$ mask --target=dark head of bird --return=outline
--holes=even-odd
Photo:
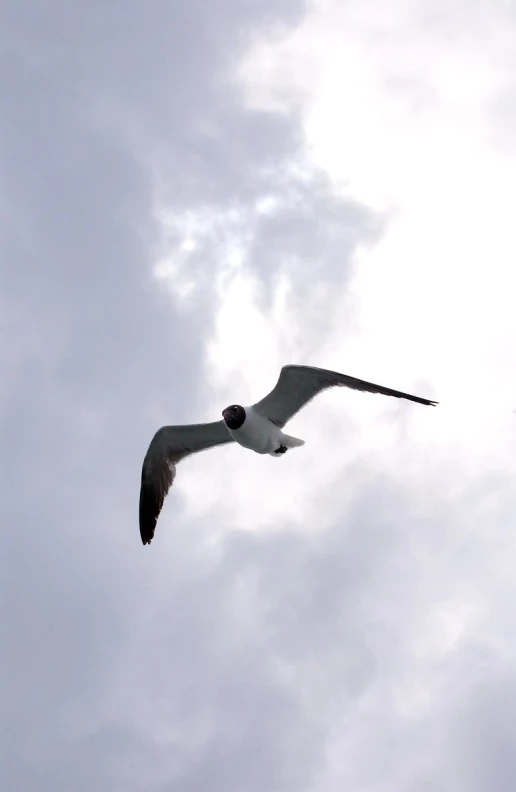
[[[241,428],[245,421],[246,417],[245,409],[239,405],[230,405],[221,412],[226,425],[229,429],[234,430]]]

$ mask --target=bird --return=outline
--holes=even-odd
[[[232,404],[222,410],[222,420],[208,423],[191,424],[160,427],[151,441],[142,465],[139,511],[139,527],[143,545],[150,544],[155,535],[156,525],[165,499],[176,476],[176,465],[187,456],[210,448],[234,442],[259,454],[280,458],[290,449],[304,445],[304,440],[286,434],[282,431],[289,420],[320,393],[335,386],[346,387],[359,391],[405,399],[429,406],[436,406],[438,402],[409,394],[329,370],[305,365],[288,364],[282,367],[277,383],[271,392],[262,399],[251,406]]]

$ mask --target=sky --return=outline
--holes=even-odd
[[[1,788],[13,792],[402,792],[513,792],[516,778],[516,579],[516,414],[513,208],[516,198],[516,9],[511,1],[346,0],[240,0],[60,3],[5,0],[1,28],[0,426],[2,455],[1,646]],[[287,430],[307,443],[274,461],[231,445],[183,460],[150,547],[141,546],[137,519],[141,463],[158,426],[217,419],[228,403],[250,404],[269,392],[286,362],[326,367],[440,401],[436,409],[341,389],[326,392],[295,418]]]

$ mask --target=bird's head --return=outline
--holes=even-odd
[[[232,405],[225,408],[222,412],[225,424],[229,429],[234,430],[241,428],[246,418],[246,413],[244,408],[239,405]]]

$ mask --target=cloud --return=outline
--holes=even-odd
[[[8,62],[2,95],[3,193],[1,437],[2,441],[4,713],[3,786],[11,790],[146,790],[340,790],[343,786],[377,792],[507,788],[514,773],[510,745],[514,655],[512,538],[514,439],[510,409],[512,316],[504,246],[513,250],[506,228],[506,149],[483,139],[477,121],[511,85],[501,57],[503,79],[466,44],[452,57],[464,8],[396,5],[387,19],[376,2],[355,11],[293,3],[217,3],[90,4],[86,10],[11,3],[4,35]],[[228,447],[182,462],[151,549],[139,545],[137,504],[141,461],[152,434],[160,424],[213,418],[230,398],[256,399],[271,388],[283,362],[322,364],[444,401],[435,411],[354,393],[328,392],[296,418],[292,431],[308,441],[303,451],[275,464]],[[482,45],[485,28],[499,44],[501,23],[513,25],[512,13],[478,9],[468,17],[468,42]],[[474,160],[486,195],[478,197],[460,179]],[[504,139],[505,120],[492,109],[497,141]],[[445,71],[437,69],[436,45],[445,50]],[[484,253],[495,251],[487,278]]]
[[[220,788],[300,788],[309,778],[321,744],[306,730],[295,693],[280,684],[265,636],[240,632],[251,614],[233,615],[232,597],[241,569],[214,564],[205,525],[195,529],[184,515],[180,490],[175,497],[177,529],[168,534],[185,547],[172,554],[141,555],[136,524],[139,466],[152,431],[172,416],[188,421],[202,392],[206,346],[217,320],[219,304],[210,298],[228,245],[220,241],[219,228],[231,244],[231,212],[237,211],[242,234],[252,235],[245,255],[264,285],[274,279],[286,238],[273,225],[290,225],[290,243],[297,217],[303,221],[307,245],[320,208],[335,238],[336,212],[355,212],[368,231],[369,213],[333,196],[332,187],[313,172],[305,183],[287,174],[301,142],[295,119],[245,109],[231,72],[250,36],[271,23],[293,24],[303,8],[287,3],[270,8],[223,3],[175,9],[158,2],[150,12],[135,4],[95,5],[72,15],[53,4],[43,14],[27,3],[10,7],[7,31],[10,80],[3,94],[4,240],[2,438],[7,464],[1,485],[6,530],[3,558],[6,685],[3,698],[10,732],[5,744],[5,784],[11,789],[127,789],[200,788],[213,776]],[[202,285],[184,309],[172,284],[158,279],[160,260],[171,259],[191,216],[199,216],[202,231],[196,254],[186,262]],[[275,220],[265,219],[256,206],[269,195],[283,199]],[[347,222],[342,235],[345,266],[358,233]],[[263,264],[268,236],[275,244],[277,266]],[[203,227],[206,216],[214,218],[211,233]]]

